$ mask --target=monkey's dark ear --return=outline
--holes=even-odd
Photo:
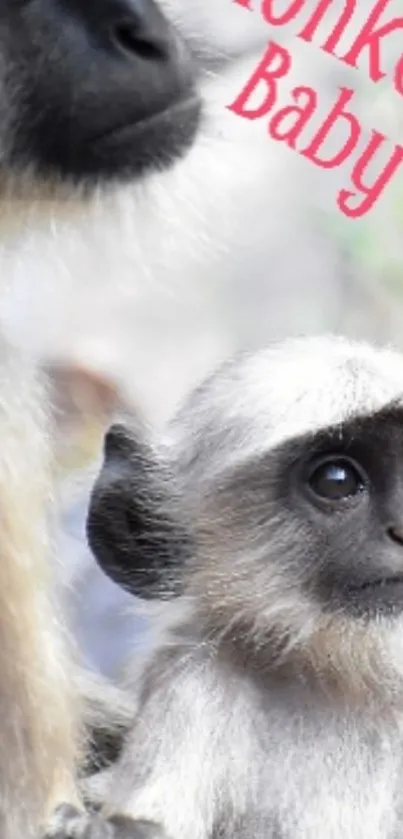
[[[92,493],[87,521],[87,535],[90,546],[99,565],[112,580],[131,593],[145,599],[173,597],[181,593],[182,569],[190,550],[190,539],[175,513],[173,482],[149,445],[137,433],[120,425],[114,425],[106,435],[104,447],[104,462]]]

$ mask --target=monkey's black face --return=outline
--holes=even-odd
[[[309,547],[304,578],[307,591],[321,602],[326,608],[339,609],[358,615],[371,615],[403,612],[403,415],[397,412],[358,421],[341,429],[330,429],[308,444],[303,442],[304,453],[298,451],[299,443],[294,450],[296,460],[291,468],[285,468],[281,480],[288,502],[290,516],[299,524]]]
[[[44,177],[54,177],[77,182],[101,182],[134,178],[151,169],[168,165],[188,148],[197,129],[200,107],[194,88],[192,69],[184,47],[164,18],[153,0],[0,0],[0,168],[7,170],[31,169]]]

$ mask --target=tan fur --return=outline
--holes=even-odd
[[[78,739],[75,723],[77,709],[68,662],[67,643],[59,623],[51,575],[50,547],[47,540],[46,516],[49,499],[49,461],[46,436],[46,415],[42,412],[43,396],[30,364],[26,364],[3,339],[1,343],[0,380],[0,432],[1,436],[0,471],[0,706],[2,759],[0,767],[0,836],[4,839],[34,839],[56,804],[66,800],[75,801],[74,780],[75,749]]]
[[[299,666],[314,674],[318,683],[328,692],[343,699],[349,706],[366,703],[370,697],[378,708],[402,711],[403,701],[403,683],[401,625],[395,626],[380,622],[375,624],[349,620],[342,616],[334,616],[322,620],[316,630],[312,634],[307,644],[295,649],[290,657],[291,665],[297,660]]]

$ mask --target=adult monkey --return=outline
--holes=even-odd
[[[36,278],[32,242],[46,263],[48,241],[53,243],[59,219],[81,216],[83,227],[92,187],[99,191],[116,183],[127,183],[168,166],[181,156],[192,142],[198,124],[199,104],[193,85],[193,74],[185,49],[152,0],[4,0],[0,0],[0,271],[5,283],[23,270]],[[41,826],[60,801],[75,801],[75,766],[78,737],[74,686],[52,597],[47,554],[45,519],[49,488],[45,395],[30,363],[8,345],[4,326],[1,353],[0,421],[3,443],[0,461],[1,531],[0,703],[2,754],[0,773],[0,833],[3,839],[37,839]]]
[[[140,685],[139,711],[118,763],[104,776],[103,813],[157,819],[173,839],[280,839],[328,837],[332,839],[396,839],[402,834],[403,716],[403,479],[403,358],[397,353],[330,338],[294,341],[229,362],[192,394],[160,440],[147,440],[138,431],[116,426],[106,437],[104,466],[94,491],[88,527],[91,545],[102,567],[118,584],[143,597],[179,595],[170,634],[153,654]]]

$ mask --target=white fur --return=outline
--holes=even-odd
[[[45,194],[40,190],[29,197],[4,192],[0,225],[0,273],[14,284],[16,292],[6,310],[18,338],[36,352],[69,352],[72,348],[85,355],[90,346],[113,345],[114,365],[129,383],[133,394],[150,413],[167,416],[188,387],[241,345],[262,344],[271,339],[324,323],[337,328],[343,293],[337,278],[339,268],[332,244],[324,236],[318,237],[308,208],[331,207],[332,184],[306,160],[269,139],[264,122],[249,123],[226,109],[246,82],[261,57],[265,42],[252,35],[259,16],[249,16],[233,3],[166,2],[184,33],[196,34],[215,57],[229,48],[218,32],[218,22],[230,39],[237,37],[238,57],[213,71],[202,69],[201,83],[205,102],[205,117],[199,139],[183,161],[167,172],[157,174],[141,185],[130,185],[106,195],[101,188],[88,202],[77,195]],[[295,64],[283,91],[300,82],[319,84],[323,110],[334,94],[330,80],[334,64],[308,46],[296,41],[292,47]],[[231,22],[239,20],[236,31]]]
[[[220,427],[228,432],[223,444],[230,449],[232,436],[242,434],[242,445],[232,446],[231,462],[247,462],[256,454],[262,454],[262,439],[268,450],[294,437],[370,413],[376,413],[393,402],[403,405],[403,357],[399,352],[387,348],[379,349],[365,342],[356,342],[337,336],[315,336],[292,339],[272,345],[268,349],[236,358],[234,363],[226,363],[200,388],[199,395],[191,396],[192,408],[188,418],[186,399],[177,417],[167,429],[165,439],[168,450],[178,448],[185,461],[191,459],[193,446],[197,446],[199,435],[208,434],[210,427]],[[221,469],[218,458],[211,469]],[[249,409],[252,403],[254,407],[253,417]]]

